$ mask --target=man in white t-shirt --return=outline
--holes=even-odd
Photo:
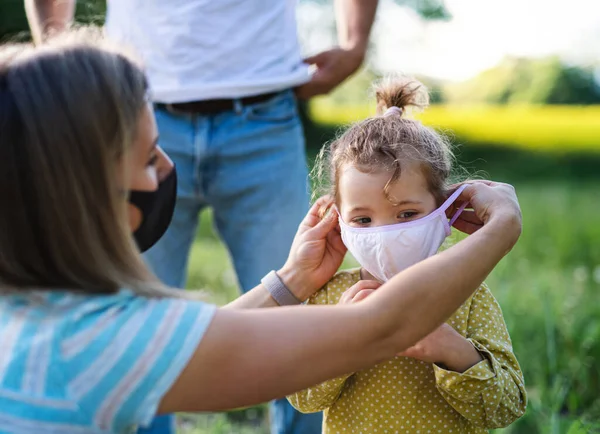
[[[363,61],[378,0],[336,0],[339,47],[306,59],[302,59],[297,34],[295,0],[108,0],[106,30],[111,37],[134,48],[142,57],[146,66],[160,134],[160,144],[175,162],[178,174],[178,200],[172,224],[161,241],[146,254],[155,273],[168,285],[185,287],[188,256],[195,236],[200,211],[207,206],[212,207],[216,225],[231,254],[240,284],[244,291],[254,287],[267,272],[283,265],[297,227],[308,207],[309,198],[304,137],[296,105],[296,97],[307,98],[329,92],[355,71]],[[24,0],[35,40],[40,41],[47,33],[67,28],[73,17],[76,0]],[[272,404],[272,433],[309,434],[321,432],[321,414],[300,415],[283,399]],[[162,416],[147,433],[174,433],[172,418]],[[309,65],[317,66],[314,74],[309,74]]]

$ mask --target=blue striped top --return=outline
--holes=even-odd
[[[199,302],[174,299],[150,299],[138,296],[126,289],[112,295],[88,295],[65,292],[33,292],[0,296],[0,433],[33,433],[90,434],[127,432],[150,423],[162,398],[177,378],[196,349],[215,313],[216,307]]]

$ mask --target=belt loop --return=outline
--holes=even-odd
[[[242,102],[240,98],[235,98],[233,101],[234,111],[236,114],[237,115],[241,115],[243,110],[243,106]]]

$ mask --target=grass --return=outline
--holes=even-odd
[[[600,359],[600,224],[600,194],[595,184],[558,181],[551,183],[523,183],[516,185],[524,214],[524,229],[522,237],[515,249],[502,261],[487,281],[502,305],[515,350],[524,372],[529,395],[529,404],[527,414],[511,427],[497,432],[516,434],[548,433],[552,434],[593,432],[592,424],[600,422],[600,370],[597,364]],[[209,288],[217,303],[222,303],[237,297],[237,289],[227,252],[211,229],[211,217],[208,211],[203,217],[191,258],[190,286]],[[187,416],[179,432],[187,434],[230,433],[268,433],[267,413],[264,406],[244,412],[237,412],[233,416],[219,415]]]
[[[480,143],[515,147],[528,150],[558,153],[587,152],[600,152],[600,106],[476,106],[454,106],[434,105],[418,116],[424,123],[445,131],[449,131],[458,138],[470,143]],[[310,116],[317,122],[329,125],[344,125],[374,115],[374,108],[366,105],[341,108],[324,99],[318,99],[310,105]]]

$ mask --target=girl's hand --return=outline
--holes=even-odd
[[[451,191],[456,190],[461,184],[469,184],[456,201],[446,212],[450,219],[462,203],[467,202],[470,208],[463,211],[456,221],[453,226],[464,233],[471,234],[478,230],[484,225],[493,220],[498,220],[504,225],[508,235],[516,241],[520,235],[522,226],[520,206],[513,185],[484,180],[479,181],[469,181],[459,184],[453,185]]]
[[[469,341],[447,324],[444,324],[410,348],[399,354],[401,356],[414,358],[429,363],[434,363],[440,365],[447,369],[461,373],[483,360],[482,356]]]
[[[304,301],[331,279],[341,264],[347,249],[342,242],[337,214],[331,210],[323,219],[319,214],[319,210],[333,201],[330,197],[322,197],[313,205],[300,225],[292,245],[288,260],[284,266],[278,273],[283,281],[299,300]]]
[[[358,302],[366,298],[374,292],[378,288],[381,286],[381,283],[376,281],[370,280],[361,280],[351,287],[344,292],[338,303],[339,304],[349,304]]]

